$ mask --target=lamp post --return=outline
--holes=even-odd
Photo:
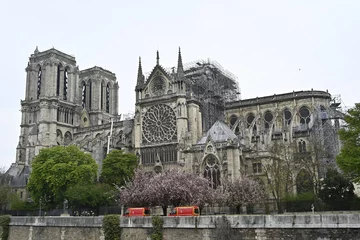
[[[39,201],[39,216],[41,216],[42,206],[42,196]]]
[[[122,200],[120,203],[121,207],[121,211],[120,215],[121,217],[124,213],[124,206],[122,202]],[[123,186],[120,187],[120,192],[126,189],[125,188],[124,186]]]

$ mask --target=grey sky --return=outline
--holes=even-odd
[[[0,140],[0,166],[8,166],[15,161],[15,155],[20,129],[20,99],[24,99],[25,85],[25,68],[29,57],[38,44],[40,52],[52,47],[69,54],[75,55],[79,68],[83,69],[97,65],[116,73],[120,88],[120,112],[124,113],[134,111],[134,92],[139,56],[141,56],[144,72],[150,72],[156,62],[156,50],[160,51],[160,64],[166,67],[176,66],[178,49],[180,45],[184,62],[210,58],[215,60],[238,77],[243,99],[248,98],[290,92],[294,90],[328,90],[333,95],[340,94],[345,105],[350,106],[359,101],[360,25],[360,1],[340,0],[336,1],[326,0],[277,1],[273,0],[254,1],[226,0],[216,1],[210,0],[154,1],[71,1],[67,0],[59,1],[36,0],[30,1],[12,1],[6,0],[1,3],[0,18],[2,55],[0,62],[2,69],[1,73],[0,104],[1,112],[0,125],[2,136]]]

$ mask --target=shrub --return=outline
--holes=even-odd
[[[163,226],[163,219],[159,216],[154,216],[152,217],[153,233],[151,235],[151,240],[162,240],[163,238],[163,232],[162,234]]]
[[[104,232],[105,238],[105,240],[120,240],[121,232],[120,224],[120,220],[119,215],[105,215],[103,219],[103,222],[102,227]]]
[[[8,239],[9,231],[10,216],[8,215],[2,215],[4,216],[0,216],[0,234],[1,240],[6,240]]]
[[[314,204],[315,210],[316,211],[326,210],[325,209],[325,205],[316,197],[314,193],[310,192],[306,192],[308,193],[304,193],[296,195],[288,195],[284,200],[285,209],[289,212],[310,212],[311,210],[311,205]]]

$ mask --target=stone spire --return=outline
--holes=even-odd
[[[159,51],[157,51],[157,65],[159,65]]]
[[[39,53],[38,46],[36,46],[36,48],[34,52],[34,54],[38,54]]]
[[[137,81],[137,86],[139,87],[143,85],[144,83],[144,78],[142,68],[141,61],[141,57],[139,57],[139,64],[138,68]]]
[[[181,50],[179,46],[178,60],[177,71],[177,77],[180,81],[180,79],[184,78],[184,72],[182,60],[181,54]]]

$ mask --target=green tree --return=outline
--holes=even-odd
[[[6,174],[5,170],[2,168],[0,168],[0,210],[3,209],[5,209],[8,204],[9,204],[14,196],[14,194],[12,193],[10,185],[9,186],[10,180],[10,176]]]
[[[350,180],[334,169],[328,169],[326,176],[319,192],[319,197],[333,210],[348,210],[350,206],[351,202],[355,198],[354,191],[354,187]]]
[[[339,131],[340,138],[342,142],[342,146],[340,154],[337,156],[337,160],[338,166],[342,169],[345,174],[350,176],[355,182],[360,182],[360,103],[356,103],[354,108],[348,110],[348,114],[344,118],[347,126]]]
[[[71,208],[80,208],[93,207],[91,208],[102,206],[114,204],[114,196],[117,192],[115,188],[109,186],[104,184],[90,184],[88,185],[78,185],[72,186],[65,191],[65,196],[68,201]]]
[[[88,185],[94,183],[96,179],[97,169],[97,164],[90,154],[82,152],[78,147],[73,145],[71,146],[58,146],[50,148],[43,148],[40,152],[34,159],[32,163],[32,171],[30,175],[29,182],[27,186],[31,194],[32,199],[37,203],[39,203],[41,199],[43,205],[51,207],[61,206],[65,198],[65,193],[71,186],[80,185]]]
[[[136,169],[137,165],[137,159],[136,155],[129,153],[125,153],[120,150],[112,150],[106,157],[103,161],[101,177],[101,182],[111,185],[115,184],[119,186],[124,185],[126,181],[128,181],[132,178],[134,174],[134,170]]]

